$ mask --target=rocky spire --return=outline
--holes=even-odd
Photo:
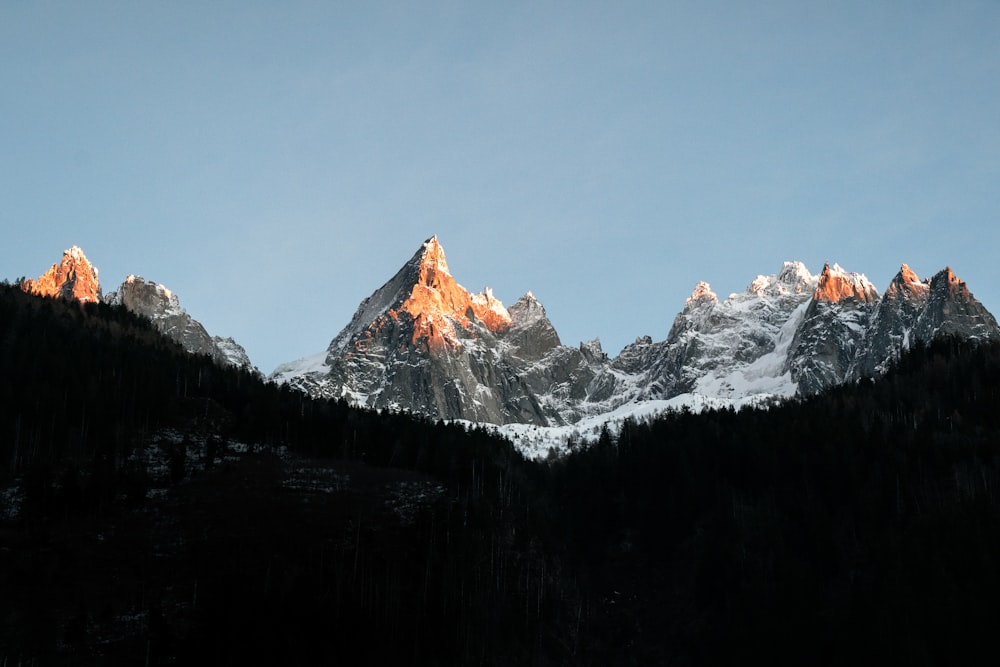
[[[697,283],[690,296],[685,303],[686,307],[691,307],[697,304],[704,303],[714,303],[718,302],[718,297],[712,290],[708,282],[702,281]]]
[[[513,354],[522,359],[531,360],[541,359],[544,355],[561,344],[558,334],[549,320],[544,307],[535,297],[530,290],[509,308],[511,325],[507,339]]]
[[[820,274],[817,286],[813,296],[814,300],[835,303],[852,298],[863,303],[875,303],[878,299],[878,293],[875,287],[864,275],[853,272],[849,273],[836,264],[831,267],[828,262]]]
[[[97,268],[92,265],[77,245],[65,250],[60,263],[54,265],[36,280],[27,279],[21,286],[27,292],[38,295],[73,299],[83,302],[100,302],[101,294]]]
[[[968,301],[972,299],[972,295],[968,288],[966,283],[958,278],[949,266],[945,268],[933,276],[930,281],[930,289],[935,293],[945,294],[951,298],[956,298],[963,301]]]
[[[919,277],[908,265],[904,263],[886,290],[885,296],[890,299],[901,298],[908,298],[925,299],[928,294],[929,281],[921,281]]]
[[[406,272],[408,295],[402,303],[389,309],[389,316],[397,320],[404,311],[413,319],[412,345],[419,346],[426,345],[429,350],[437,352],[447,348],[460,348],[459,337],[455,325],[467,330],[472,328],[472,316],[493,333],[505,331],[511,324],[510,315],[499,300],[495,299],[488,287],[474,296],[458,283],[450,273],[443,248],[435,235],[427,240],[401,272]]]

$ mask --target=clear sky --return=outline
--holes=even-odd
[[[662,341],[697,280],[707,280],[721,297],[744,289],[757,274],[776,274],[784,260],[799,259],[817,274],[826,260],[866,274],[882,292],[903,261],[925,278],[949,264],[994,315],[1000,312],[1000,2],[567,2],[5,2],[0,12],[0,279],[40,275],[71,245],[80,245],[100,270],[104,291],[113,289],[131,272],[168,286],[212,334],[234,336],[266,374],[279,363],[322,351],[366,297],[388,279],[432,235],[438,235],[457,281],[476,292],[488,284],[507,306],[531,289],[568,345],[599,336],[611,355],[642,334]]]

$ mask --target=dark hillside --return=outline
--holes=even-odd
[[[331,664],[605,664],[868,663],[956,664],[990,654],[1000,583],[1000,347],[944,339],[905,355],[886,377],[762,411],[671,414],[650,423],[627,423],[620,435],[604,433],[597,444],[556,463],[526,463],[509,444],[484,433],[398,414],[380,414],[308,397],[182,351],[123,309],[43,299],[0,285],[0,663],[15,664]]]
[[[611,662],[737,664],[752,656],[790,664],[852,664],[876,661],[910,664],[963,664],[987,654],[1000,617],[1000,446],[1000,347],[945,339],[910,352],[884,379],[838,389],[768,411],[675,414],[651,424],[628,424],[615,443],[609,440],[550,468],[553,503],[566,520],[557,524],[593,596],[588,652]],[[624,661],[620,646],[633,646]]]
[[[382,415],[308,397],[182,351],[140,319],[120,309],[40,298],[3,286],[0,295],[0,661],[81,664],[161,664],[181,662],[309,664],[343,661],[355,664],[498,664],[558,661],[571,650],[560,641],[564,601],[557,565],[539,540],[526,488],[527,466],[508,443],[484,434],[401,415]]]

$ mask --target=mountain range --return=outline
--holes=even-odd
[[[864,275],[828,264],[815,276],[800,262],[785,262],[776,274],[756,276],[744,291],[721,300],[706,281],[697,283],[663,341],[640,335],[614,358],[604,352],[598,339],[572,346],[563,344],[540,301],[529,291],[507,309],[487,288],[474,295],[452,277],[441,242],[434,236],[423,243],[395,275],[360,304],[353,317],[322,353],[280,365],[269,378],[321,398],[340,398],[359,406],[415,412],[436,418],[499,425],[510,435],[525,427],[552,427],[562,438],[567,428],[598,424],[661,406],[740,406],[813,393],[840,383],[859,381],[883,373],[901,352],[943,333],[974,340],[1000,340],[998,323],[948,267],[922,280],[905,263],[882,295]],[[156,328],[192,353],[208,355],[218,363],[256,371],[243,347],[231,338],[213,336],[181,307],[177,296],[165,286],[131,274],[114,290],[102,295],[97,270],[75,245],[40,278],[24,281],[21,288],[32,293],[122,306],[151,320]]]
[[[720,300],[706,281],[697,284],[663,341],[640,336],[613,358],[604,353],[598,339],[575,346],[564,345],[541,304],[530,291],[508,309],[488,289],[473,295],[451,276],[441,242],[432,236],[392,278],[361,303],[349,324],[337,334],[324,352],[279,366],[270,377],[319,397],[335,397],[371,407],[408,410],[437,418],[503,425],[518,424],[557,427],[598,419],[626,406],[680,398],[680,402],[739,405],[814,393],[836,384],[861,380],[883,372],[903,350],[943,333],[976,340],[1000,339],[998,323],[948,267],[923,281],[904,263],[883,296],[864,275],[828,264],[815,276],[800,262],[785,262],[778,273],[754,277],[745,291]]]
[[[317,386],[351,356],[357,368],[394,368],[375,400],[400,381],[449,382],[455,368],[522,394],[524,410],[550,411],[557,389],[567,397],[566,412],[616,404],[629,391],[636,401],[559,428],[509,422],[526,430],[600,428],[593,444],[541,463],[524,456],[523,441],[399,410],[359,410],[345,401],[316,399],[242,370],[210,353],[188,354],[178,341],[199,339],[172,291],[134,276],[107,296],[78,248],[38,280],[0,284],[0,616],[3,664],[193,664],[214,663],[536,665],[733,664],[750,659],[791,665],[818,651],[831,663],[975,664],[993,651],[1000,587],[994,568],[1000,554],[1000,349],[995,323],[947,268],[925,281],[904,267],[881,296],[864,277],[829,265],[817,277],[794,261],[723,300],[699,283],[663,342],[642,338],[611,360],[596,343],[564,347],[539,302],[529,294],[507,309],[487,291],[471,295],[452,279],[439,244],[433,239],[359,310],[355,322],[316,360]],[[807,394],[830,379],[845,383],[802,401],[778,401],[764,410],[680,410],[603,429],[597,420],[691,397]],[[359,394],[364,377],[343,371]],[[425,383],[426,405],[434,405],[436,387]]]

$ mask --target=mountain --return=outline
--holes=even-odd
[[[993,316],[975,299],[965,283],[957,278],[951,269],[947,267],[929,279],[922,280],[904,263],[874,310],[862,347],[853,362],[848,375],[850,379],[859,379],[884,372],[893,360],[919,340],[929,340],[938,334],[951,334],[975,340],[995,339],[997,335],[997,323]]]
[[[882,297],[865,275],[828,264],[815,276],[800,262],[785,262],[778,274],[757,276],[744,291],[720,300],[707,282],[698,282],[662,342],[643,335],[610,359],[597,339],[574,347],[563,344],[540,303],[530,291],[507,310],[488,288],[474,296],[451,277],[440,241],[432,236],[389,281],[361,303],[350,323],[334,338],[325,352],[277,367],[271,378],[320,397],[339,398],[370,407],[408,410],[438,418],[498,424],[570,427],[663,400],[700,405],[738,405],[818,392],[824,388],[884,372],[900,351],[942,333],[977,340],[1000,339],[998,323],[948,268],[923,282],[905,265]]]
[[[728,399],[756,395],[789,395],[795,392],[794,384],[783,367],[789,345],[817,280],[801,262],[786,262],[778,274],[757,276],[742,293],[734,293],[721,302],[706,281],[698,283],[681,312],[676,317],[665,341],[655,346],[645,364],[629,369],[641,377],[641,398],[661,399],[689,393]],[[620,357],[632,352],[626,349]]]
[[[847,272],[836,264],[832,267],[826,264],[817,281],[817,285],[790,346],[787,367],[800,393],[815,393],[826,387],[843,382],[867,331],[872,312],[879,300],[879,293],[863,274]]]
[[[529,357],[542,351],[546,338],[529,334],[546,328],[543,308],[528,301],[511,314],[487,289],[473,295],[451,277],[443,248],[435,237],[428,239],[396,275],[361,303],[350,323],[333,340],[325,353],[277,367],[271,378],[300,388],[318,397],[344,397],[357,404],[378,407],[401,408],[435,416],[494,423],[516,422],[545,423],[544,412],[508,361],[523,348]],[[502,345],[510,334],[510,345]]]
[[[207,355],[218,363],[248,370],[255,370],[244,348],[230,338],[211,336],[202,324],[193,318],[180,306],[178,297],[165,286],[130,274],[116,290],[105,295],[104,300],[108,304],[123,307],[150,320],[157,329],[178,343],[190,353]]]
[[[30,293],[42,296],[58,297],[86,302],[95,303],[102,300],[97,268],[92,265],[79,247],[74,246],[64,251],[61,261],[53,266],[36,280],[27,279],[22,284],[22,289]]]
[[[27,279],[20,284],[23,291],[36,295],[55,297],[87,303],[103,302],[116,306],[121,306],[150,320],[156,328],[191,353],[208,355],[218,363],[257,372],[243,347],[231,338],[211,336],[201,323],[191,317],[179,304],[178,297],[164,286],[130,274],[118,289],[103,296],[98,277],[98,270],[86,257],[81,247],[74,246],[64,251],[62,259],[36,280]]]

